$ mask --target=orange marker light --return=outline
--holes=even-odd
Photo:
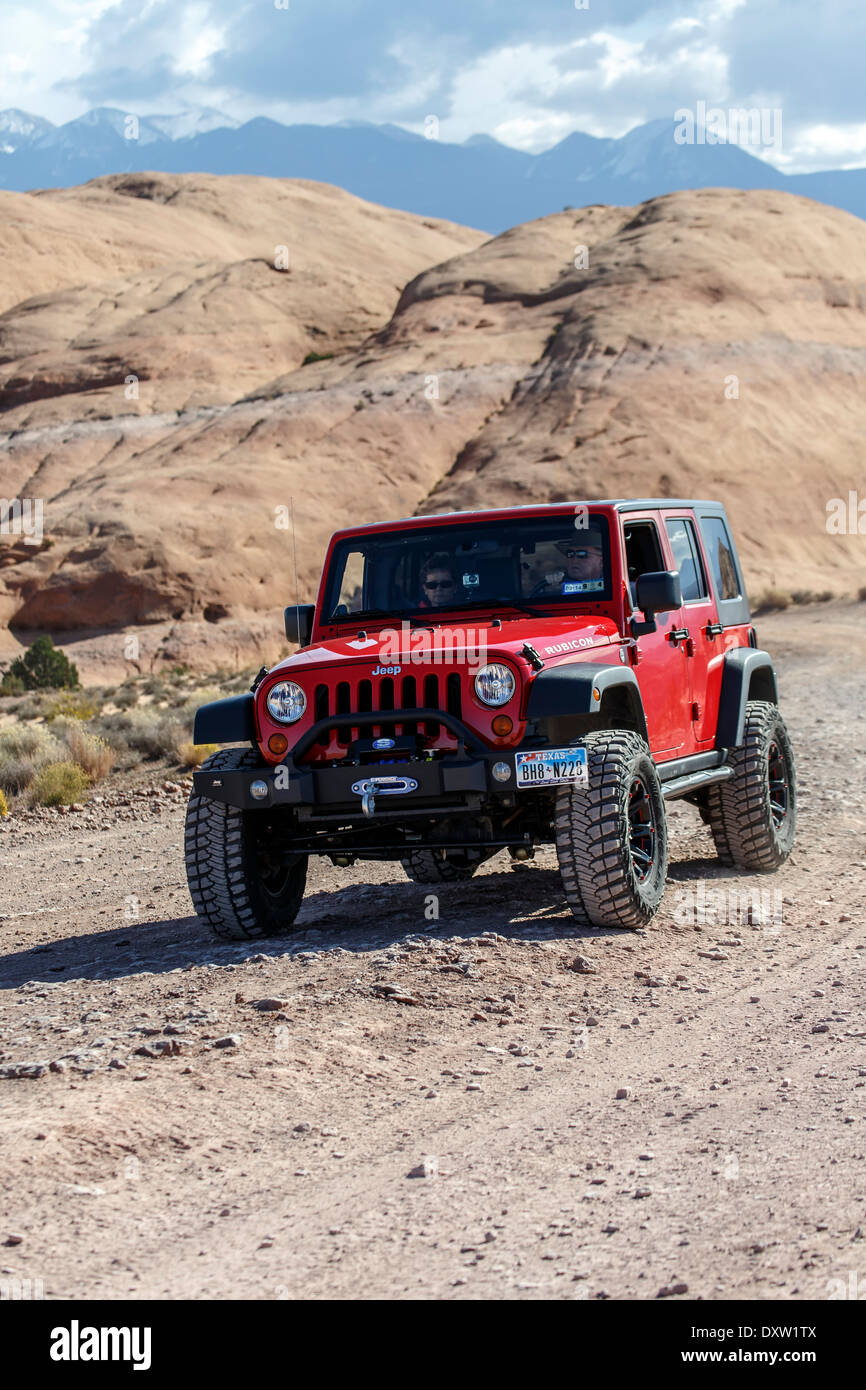
[[[286,735],[279,733],[273,733],[268,740],[268,748],[273,754],[282,755],[287,750],[288,742]]]
[[[503,714],[495,717],[492,721],[492,729],[495,734],[500,737],[506,736],[512,732],[513,726],[513,720],[507,715]]]

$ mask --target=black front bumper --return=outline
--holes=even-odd
[[[290,760],[276,767],[263,763],[258,767],[225,770],[200,770],[193,773],[196,794],[242,809],[313,808],[327,814],[343,807],[349,814],[362,815],[363,792],[358,785],[382,779],[386,785],[395,778],[406,783],[406,789],[395,792],[375,788],[375,814],[403,815],[428,812],[449,805],[511,793],[515,790],[513,753],[493,750],[482,754],[372,763],[298,768]],[[505,783],[492,777],[492,765],[504,762],[512,768],[512,775]],[[252,793],[255,784],[258,795]]]
[[[303,734],[281,764],[229,770],[199,770],[193,774],[196,794],[245,810],[295,809],[299,820],[376,815],[397,818],[480,804],[494,795],[509,796],[515,789],[513,749],[489,749],[463,721],[444,711],[426,707],[410,710],[381,710],[333,715],[316,722]],[[420,737],[394,739],[397,744],[408,742],[413,752],[404,749],[372,761],[370,753],[371,741],[360,741],[349,747],[344,762],[320,766],[297,763],[323,734],[344,726],[381,732],[402,725],[442,724],[458,739],[455,751],[430,757],[422,754]],[[374,791],[374,809],[365,811],[363,783],[397,778],[406,783],[406,788],[396,793],[379,787]],[[511,767],[511,776],[504,782],[493,777],[492,765],[505,762]],[[364,756],[353,756],[353,749],[368,749]]]

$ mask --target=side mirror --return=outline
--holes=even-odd
[[[287,606],[284,612],[284,619],[286,636],[289,641],[303,647],[309,645],[312,630],[315,606],[310,604]]]
[[[647,572],[639,576],[637,582],[637,605],[647,619],[656,613],[677,610],[682,606],[681,586],[679,572],[675,571]]]

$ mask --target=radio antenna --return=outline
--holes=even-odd
[[[296,535],[295,530],[294,507],[293,495],[290,499],[290,512],[292,539],[294,575],[296,595],[296,628],[298,640],[300,646],[300,614],[297,560]]]

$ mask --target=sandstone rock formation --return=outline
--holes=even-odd
[[[40,628],[94,642],[94,630],[138,629],[183,650],[187,624],[199,651],[201,632],[245,624],[277,612],[295,594],[287,508],[294,502],[301,597],[313,597],[326,537],[340,526],[407,514],[538,501],[627,495],[722,496],[733,516],[752,592],[771,585],[853,592],[863,581],[863,537],[827,534],[827,502],[861,486],[860,441],[866,426],[866,224],[842,212],[782,193],[709,190],[673,194],[634,208],[587,207],[542,218],[487,241],[478,233],[369,206],[337,190],[296,181],[135,174],[56,194],[0,194],[0,215],[14,199],[20,223],[32,202],[60,236],[65,216],[77,231],[68,279],[0,316],[3,496],[44,496],[46,541],[39,553],[0,537],[0,615],[19,641]],[[21,232],[6,254],[4,294],[14,296],[13,256],[29,293],[36,274],[32,235]],[[186,261],[164,225],[175,215],[194,257]],[[291,247],[288,275],[271,268],[279,241]],[[139,365],[139,399],[125,400],[124,376]],[[332,359],[300,365],[309,351],[334,352]],[[122,236],[134,247],[121,276]]]

